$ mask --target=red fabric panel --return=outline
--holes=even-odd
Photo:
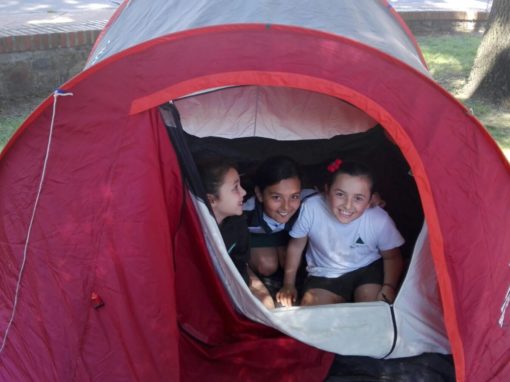
[[[0,360],[0,380],[75,381],[138,381],[189,380],[190,376],[218,380],[238,375],[251,376],[247,380],[267,377],[271,380],[323,380],[332,361],[332,355],[302,344],[275,331],[240,317],[233,309],[212,267],[192,205],[183,202],[183,187],[178,166],[167,135],[155,109],[129,118],[126,113],[121,117],[111,112],[122,104],[122,96],[113,103],[89,102],[78,88],[75,99],[59,99],[57,119],[47,174],[32,236],[15,320]],[[40,174],[50,116],[47,108],[40,118],[23,133],[0,164],[0,180],[13,186],[0,192],[2,266],[1,271],[1,329],[3,334],[10,314],[24,239]],[[96,292],[104,302],[104,306],[95,311],[90,300],[91,292]],[[82,117],[76,121],[73,115],[78,108]],[[95,120],[99,112],[103,120]]]
[[[148,112],[132,118],[118,118],[116,124],[97,122],[92,105],[85,105],[81,120],[74,123],[65,120],[74,113],[65,107],[73,104],[71,99],[64,99],[57,118],[63,123],[57,123],[45,181],[33,230],[14,323],[0,359],[0,381],[143,381],[178,380],[180,376],[173,261],[173,234],[177,228],[174,216],[179,214],[182,197],[180,173],[165,132],[157,129]],[[1,189],[0,200],[2,257],[1,278],[1,332],[3,336],[11,306],[27,227],[40,174],[50,116],[46,112],[31,129],[18,140],[0,164],[0,180],[12,187]],[[104,307],[94,311],[90,299],[92,290],[97,292],[105,303]]]
[[[104,308],[90,311],[85,329],[79,362],[86,374],[81,374],[78,380],[89,378],[96,381],[130,380],[143,381],[178,380],[180,376],[178,345],[176,341],[178,334],[174,280],[173,241],[182,202],[182,189],[179,169],[165,131],[159,128],[151,112],[126,120],[121,134],[117,128],[118,146],[111,146],[115,159],[105,175],[111,182],[111,187],[102,189],[107,206],[101,211],[107,222],[101,229],[101,248],[95,264],[94,290],[106,301]]]
[[[254,337],[250,340],[239,341],[232,343],[221,344],[211,347],[205,346],[194,338],[183,335],[181,339],[182,381],[197,381],[205,378],[212,382],[220,382],[232,380],[247,381],[282,381],[286,382],[295,381],[324,381],[332,361],[332,355],[306,346],[288,337],[268,338],[262,336]]]

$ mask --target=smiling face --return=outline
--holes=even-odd
[[[296,177],[291,177],[293,178],[284,179],[275,184],[265,187],[262,193],[258,187],[255,188],[255,192],[258,200],[263,206],[265,214],[279,223],[287,223],[291,217],[295,214],[299,207],[301,202],[300,198],[301,184],[300,180]]]
[[[236,169],[231,168],[224,174],[223,182],[219,188],[216,196],[211,194],[208,194],[209,201],[213,210],[214,215],[218,224],[220,224],[227,216],[241,215],[243,212],[243,198],[246,194],[246,191],[241,187],[239,174]]]
[[[340,223],[346,224],[351,222],[360,217],[369,206],[371,199],[371,189],[372,185],[370,179],[365,176],[352,176],[344,173],[340,173],[336,177],[334,181],[330,186],[326,188],[326,199],[331,211]]]

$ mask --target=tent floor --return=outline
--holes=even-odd
[[[452,356],[434,353],[426,353],[421,355],[413,357],[381,360],[368,357],[352,356],[336,356],[326,382],[378,382],[382,381],[401,382],[455,382],[455,375]]]

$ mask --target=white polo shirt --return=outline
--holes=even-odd
[[[361,216],[347,224],[340,223],[330,210],[323,194],[310,197],[302,203],[299,216],[290,232],[290,236],[296,238],[308,237],[308,246],[306,251],[307,269],[308,273],[313,276],[333,278],[368,265],[380,258],[380,251],[389,250],[401,246],[405,241],[397,229],[393,221],[386,211],[379,207],[367,208]]]

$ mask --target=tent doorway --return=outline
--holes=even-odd
[[[449,346],[443,328],[440,305],[418,190],[408,164],[398,147],[388,137],[383,127],[362,111],[339,99],[299,89],[247,86],[218,89],[174,101],[175,109],[180,111],[180,117],[171,114],[170,107],[162,106],[162,114],[178,154],[183,171],[192,191],[212,260],[223,283],[238,310],[252,320],[266,324],[316,347],[339,354],[369,356],[378,358],[415,356],[424,352],[449,353]],[[191,160],[205,154],[222,155],[238,163],[243,185],[249,193],[253,191],[252,177],[256,167],[264,159],[275,154],[290,156],[303,167],[303,188],[323,188],[322,171],[333,158],[361,160],[371,166],[377,178],[379,191],[386,204],[386,209],[407,241],[402,250],[409,274],[404,277],[399,297],[394,307],[384,303],[343,304],[314,307],[278,308],[269,312],[252,297],[233,267],[225,250],[216,224],[202,200],[198,178],[193,175]],[[426,283],[431,292],[420,301],[417,285]],[[420,332],[410,318],[422,323],[424,331]]]

